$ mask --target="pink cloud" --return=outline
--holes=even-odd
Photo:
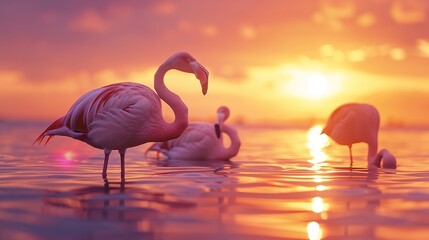
[[[177,6],[174,4],[170,2],[161,2],[163,3],[159,3],[153,7],[155,12],[156,13],[160,15],[170,15],[176,12],[177,10]]]
[[[392,17],[396,22],[405,24],[416,23],[422,22],[426,20],[426,13],[428,9],[428,2],[424,0],[396,0],[393,4],[390,11]]]
[[[98,32],[103,32],[109,29],[109,25],[107,21],[101,17],[99,13],[92,9],[86,9],[76,18],[70,24],[72,29],[81,31]]]

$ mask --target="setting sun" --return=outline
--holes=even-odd
[[[332,96],[333,95],[338,92],[339,86],[339,81],[341,80],[341,76],[337,75],[330,75],[322,73],[317,71],[305,70],[297,70],[295,69],[290,71],[290,75],[291,79],[285,87],[288,94],[296,95],[302,98],[311,99],[320,99]]]
[[[320,98],[325,96],[328,92],[328,87],[327,82],[324,76],[320,74],[312,74],[306,81],[306,96],[309,98]]]

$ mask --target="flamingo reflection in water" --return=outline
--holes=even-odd
[[[215,124],[203,123],[204,122],[195,123],[191,123],[179,138],[163,142],[156,143],[146,150],[146,154],[151,151],[156,151],[159,158],[159,153],[163,153],[170,159],[199,160],[228,160],[237,155],[241,145],[241,142],[237,130],[223,123],[229,118],[230,112],[228,107],[222,106],[217,109],[217,118]],[[231,142],[229,147],[225,147],[222,133],[226,133],[229,137]]]
[[[75,102],[66,115],[56,120],[38,137],[34,143],[41,143],[47,135],[46,144],[54,135],[67,136],[82,141],[96,148],[103,149],[105,154],[102,176],[107,180],[107,167],[110,154],[112,150],[118,150],[121,158],[121,179],[125,179],[125,153],[127,148],[134,147],[149,142],[165,141],[179,137],[188,125],[188,109],[179,96],[169,90],[164,83],[164,76],[169,70],[174,69],[189,73],[194,73],[199,80],[202,88],[202,94],[206,94],[208,87],[208,71],[189,54],[185,52],[180,52],[171,56],[160,66],[155,74],[154,83],[156,93],[148,87],[137,83],[126,82],[109,85],[91,91],[82,96]],[[175,122],[169,123],[163,119],[160,99],[164,100],[172,109],[175,115]]]
[[[353,164],[352,149],[352,144],[363,142],[368,144],[368,153],[367,155],[368,167],[371,168],[376,166],[381,167],[381,162],[383,163],[382,168],[396,168],[397,163],[396,159],[388,150],[384,149],[377,153],[378,143],[378,135],[380,123],[380,118],[379,113],[375,107],[368,104],[350,103],[340,106],[334,110],[329,117],[326,125],[322,132],[329,136],[336,142],[341,145],[346,145],[349,147],[350,159],[350,168]]]
[[[173,209],[188,209],[197,207],[196,202],[174,199],[162,192],[154,191],[149,191],[139,187],[137,182],[131,182],[125,183],[124,181],[116,182],[105,181],[104,186],[90,186],[64,191],[48,191],[44,200],[45,210],[48,214],[51,211],[56,214],[58,209],[70,209],[72,214],[76,214],[90,220],[98,220],[102,219],[119,221],[138,222],[146,221],[152,225],[154,219],[158,218],[160,214],[160,209],[166,208]],[[70,214],[70,212],[65,212],[62,214]],[[157,226],[152,226],[149,228],[154,228]],[[151,221],[146,220],[151,218]]]

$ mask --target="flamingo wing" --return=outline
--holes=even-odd
[[[377,110],[369,104],[360,104],[352,103],[350,104],[346,104],[339,107],[330,115],[326,126],[323,131],[338,143],[345,145],[349,145],[360,142],[367,142],[371,139],[377,136],[379,125],[379,115]]]
[[[122,149],[135,146],[151,141],[151,136],[156,135],[157,125],[162,120],[161,109],[161,103],[159,97],[151,90],[143,85],[131,83],[116,85],[111,89],[107,89],[96,97],[93,103],[87,110],[88,114],[82,118],[88,121],[84,123],[88,126],[88,138],[92,145],[110,149]]]
[[[347,109],[339,109],[333,113],[329,119],[324,131],[327,134],[339,144],[348,145],[352,142],[354,142],[355,136],[356,135],[355,131],[357,123],[355,120],[356,116],[356,113]]]
[[[97,148],[106,149],[124,149],[142,144],[150,140],[151,136],[156,135],[155,131],[157,126],[162,119],[161,107],[161,103],[158,95],[149,88],[143,85],[135,83],[117,83],[93,90],[80,97],[72,106],[66,115],[57,120],[48,127],[39,137],[35,142],[41,142],[45,136],[50,136],[48,140],[54,135],[59,135],[68,136],[85,142]]]
[[[168,149],[163,149],[162,153],[169,153],[165,154],[172,158],[181,159],[204,159],[214,151],[219,148],[221,141],[216,137],[213,125],[208,123],[191,123],[182,134],[179,138],[170,140],[166,142]]]
[[[171,148],[172,147],[174,147],[178,145],[189,144],[197,145],[202,146],[209,145],[213,145],[213,142],[218,142],[218,140],[215,134],[214,126],[212,124],[199,122],[201,123],[193,123],[189,124],[187,128],[182,134],[179,138],[172,140]]]

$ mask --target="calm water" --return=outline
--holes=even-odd
[[[0,239],[281,239],[427,239],[429,231],[429,130],[383,129],[380,134],[380,147],[388,149],[397,156],[399,164],[397,170],[381,170],[368,172],[366,168],[366,145],[355,145],[354,150],[355,159],[353,169],[349,169],[348,148],[332,143],[328,146],[318,134],[307,129],[238,127],[242,142],[241,152],[230,162],[185,162],[156,160],[154,156],[144,157],[145,145],[128,150],[126,162],[126,183],[120,184],[119,156],[116,152],[112,153],[108,171],[109,185],[104,184],[101,178],[103,153],[85,144],[63,137],[56,137],[46,146],[32,146],[32,142],[47,125],[39,124],[0,122]]]

